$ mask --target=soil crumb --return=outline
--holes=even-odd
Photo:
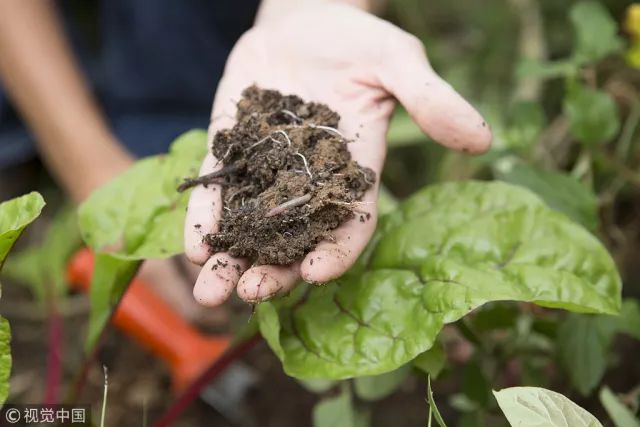
[[[242,98],[238,103],[237,122],[233,128],[219,131],[214,137],[212,153],[225,166],[217,172],[194,180],[185,180],[184,188],[200,183],[216,183],[222,185],[224,206],[218,232],[204,236],[212,252],[227,251],[234,257],[246,257],[259,264],[289,264],[301,258],[323,240],[332,240],[331,231],[360,212],[358,207],[365,192],[374,184],[376,177],[372,170],[361,166],[351,159],[346,140],[337,129],[340,116],[325,105],[305,102],[296,95],[283,95],[276,91],[252,86],[244,90]]]

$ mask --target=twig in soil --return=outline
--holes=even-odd
[[[313,176],[310,170],[308,162],[305,156],[300,153],[301,152],[296,152],[295,155],[299,156],[302,160],[303,161],[306,172],[310,178],[311,179],[313,179]]]
[[[266,213],[264,217],[271,217],[285,212],[290,209],[303,205],[310,201],[312,197],[311,194],[305,194],[305,195],[294,198],[283,203],[273,208]]]
[[[184,179],[184,181],[177,189],[178,192],[182,192],[188,189],[196,186],[201,184],[206,185],[215,182],[214,180],[231,174],[237,171],[239,167],[237,164],[231,164],[211,173],[195,178],[188,178]]]

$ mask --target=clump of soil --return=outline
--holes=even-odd
[[[274,90],[264,90],[252,86],[244,90],[242,99],[238,102],[237,123],[233,128],[219,131],[214,138],[212,152],[225,166],[219,171],[193,180],[186,180],[181,188],[214,182],[222,185],[224,206],[218,232],[204,236],[212,252],[227,251],[233,256],[250,258],[259,264],[289,264],[301,258],[315,247],[320,240],[332,240],[331,231],[358,213],[359,201],[376,180],[375,172],[352,161],[347,146],[347,141],[337,129],[341,117],[324,104],[306,103],[296,95],[285,96]],[[368,220],[368,214],[359,214],[362,221]]]

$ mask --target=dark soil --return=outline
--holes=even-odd
[[[354,216],[365,192],[376,181],[375,173],[351,160],[346,140],[337,130],[340,116],[325,105],[316,103],[305,103],[301,98],[251,86],[245,90],[238,104],[237,123],[232,129],[221,130],[215,135],[212,149],[214,156],[226,165],[220,170],[206,177],[185,181],[184,188],[200,183],[222,183],[224,209],[218,232],[204,237],[213,252],[227,251],[233,256],[250,258],[258,264],[289,264],[303,257],[321,240],[332,240],[331,231]],[[368,215],[362,215],[362,221],[368,219]]]

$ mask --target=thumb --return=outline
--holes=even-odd
[[[490,147],[492,136],[489,126],[478,112],[447,83],[435,73],[428,61],[422,43],[416,38],[409,36],[401,46],[389,46],[394,55],[382,64],[378,76],[384,89],[393,95],[406,109],[412,118],[424,132],[437,142],[452,149],[475,153],[485,152]]]

